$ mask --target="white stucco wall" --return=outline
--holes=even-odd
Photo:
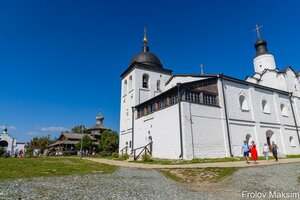
[[[136,68],[132,71],[122,79],[121,86],[122,90],[121,91],[120,121],[119,148],[119,153],[126,145],[126,141],[128,144],[128,148],[132,137],[132,107],[133,107],[156,96],[161,93],[165,90],[165,82],[169,79],[171,75],[158,72],[154,72],[152,71]],[[142,81],[144,73],[149,76],[149,88],[143,88]],[[162,90],[157,91],[157,81],[160,80],[160,89]],[[129,148],[130,152],[132,150]],[[132,87],[130,84],[131,81]],[[127,84],[124,83],[127,82]],[[126,89],[123,88],[126,87]]]
[[[261,55],[253,59],[254,69],[255,67],[255,72],[261,73],[259,72],[261,72],[265,69],[275,69],[276,67],[274,56],[271,54],[263,54],[265,55]]]
[[[164,109],[140,118],[135,121],[134,130],[134,144],[135,148],[147,145],[149,141],[148,140],[149,136],[153,137],[152,138],[153,144],[153,157],[160,158],[179,159],[180,153],[181,153],[180,148],[180,138],[179,117],[179,113],[178,104],[177,104]]]
[[[226,131],[224,126],[225,120],[222,114],[221,108],[212,106],[191,103],[189,102],[182,102],[182,118],[184,153],[184,159],[203,158],[207,158],[226,157],[227,155],[224,134]]]

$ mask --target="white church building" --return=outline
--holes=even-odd
[[[17,142],[17,139],[12,137],[8,134],[8,130],[6,127],[0,135],[0,147],[4,148],[4,151],[8,153],[10,157],[11,156],[18,155],[20,152],[21,150],[24,154],[25,152],[25,143],[21,142]]]
[[[159,58],[154,54],[149,52],[146,34],[144,38],[144,45],[141,53],[133,57],[127,69],[121,74],[122,82],[120,121],[120,138],[119,149],[120,153],[128,152],[137,155],[146,151],[156,158],[183,159],[229,157],[241,157],[241,146],[245,140],[248,142],[255,141],[259,155],[262,155],[263,147],[265,143],[269,144],[273,141],[279,146],[279,155],[300,154],[300,140],[299,136],[300,122],[300,72],[295,72],[290,66],[280,70],[276,66],[274,57],[267,49],[267,44],[259,35],[258,39],[255,44],[256,54],[253,60],[255,74],[243,80],[219,74],[172,74],[172,71],[164,68]]]

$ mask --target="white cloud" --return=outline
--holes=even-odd
[[[52,126],[50,127],[38,127],[35,129],[47,132],[60,132],[65,131],[68,129],[64,127],[58,127]]]
[[[9,131],[10,130],[15,130],[19,129],[15,126],[12,126],[0,125],[0,129],[3,129],[7,127]]]
[[[26,133],[26,135],[31,136],[39,136],[41,134],[39,133],[34,131],[30,131]]]

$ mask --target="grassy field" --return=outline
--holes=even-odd
[[[226,177],[232,175],[236,170],[237,172],[237,168],[231,167],[227,168],[204,168],[184,169],[160,169],[159,171],[167,177],[168,177],[178,182],[189,184],[200,185],[204,183],[216,183],[222,180]]]
[[[230,162],[245,161],[245,158],[231,157],[227,157],[225,158],[209,158],[201,159],[183,160],[179,160],[163,159],[159,159],[153,158],[149,161],[137,160],[139,161],[130,161],[132,162],[150,164],[158,164],[165,165],[184,164],[190,164],[201,163],[205,163],[224,162]],[[265,157],[258,157],[258,160],[265,160]],[[274,159],[271,155],[269,158],[270,160]],[[250,159],[251,161],[251,158]]]
[[[19,178],[28,178],[42,176],[55,176],[75,174],[100,173],[109,173],[113,172],[117,167],[105,164],[97,163],[85,160],[82,160],[78,158],[72,158],[68,157],[58,158],[54,158],[14,158],[0,159],[0,180],[6,179]]]

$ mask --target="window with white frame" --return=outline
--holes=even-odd
[[[283,116],[288,116],[287,108],[286,107],[284,103],[281,103],[280,107],[282,115]]]
[[[132,89],[132,78],[131,74],[129,78],[128,91],[130,92]]]
[[[127,94],[127,80],[125,80],[123,84],[123,96]]]
[[[144,74],[142,78],[142,86],[143,88],[147,88],[148,90],[149,86],[149,75],[148,74]]]
[[[267,114],[271,113],[270,110],[269,104],[268,104],[267,100],[263,99],[265,100],[262,100],[262,111],[265,113],[269,113]]]
[[[244,95],[240,95],[239,97],[240,109],[243,111],[249,111],[248,103],[245,96]]]
[[[290,141],[290,147],[296,147],[296,143],[294,138],[293,138],[291,135],[289,139]]]
[[[160,85],[160,80],[157,80],[157,91],[160,91],[161,90]]]

